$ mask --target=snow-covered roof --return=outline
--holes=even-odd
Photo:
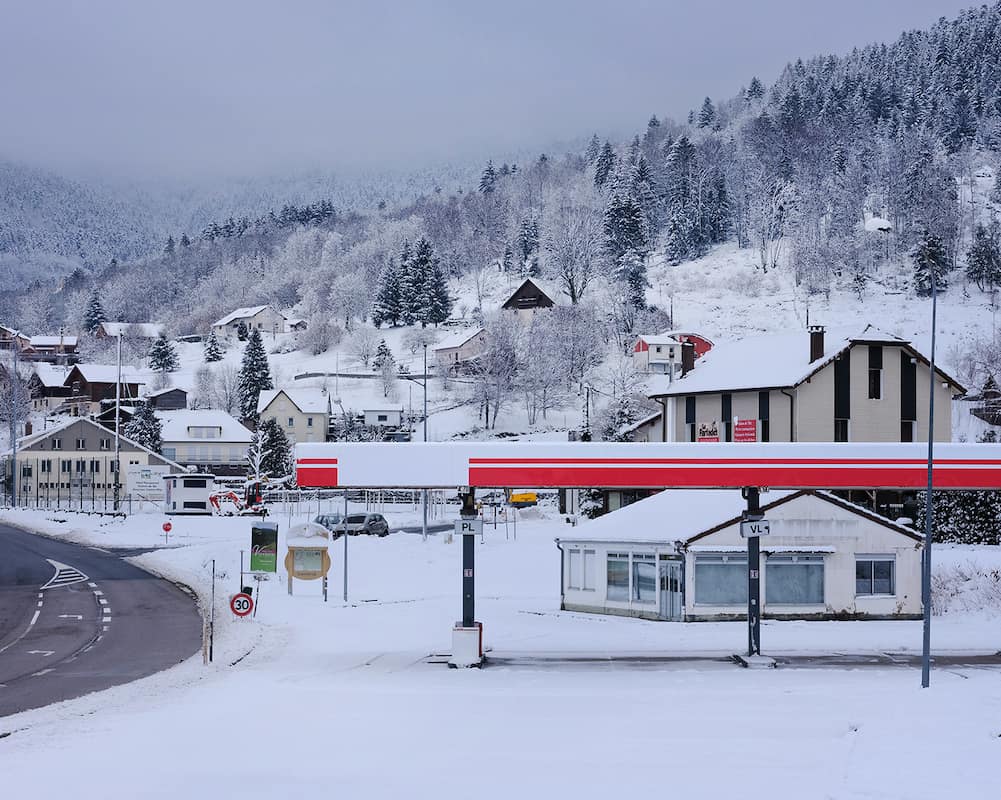
[[[617,432],[621,435],[633,432],[646,425],[660,418],[662,411],[656,411],[644,417],[633,423],[622,426]]]
[[[682,343],[676,337],[668,334],[643,334],[638,336],[638,339],[649,345],[678,345]]]
[[[78,423],[83,423],[89,425],[105,434],[109,433],[108,429],[88,417],[71,417],[57,426],[36,432],[18,439],[18,447],[19,451],[31,446]],[[185,472],[184,467],[172,460],[120,434],[120,441],[162,461],[177,472]],[[12,451],[8,449],[4,452],[0,453],[0,457],[9,457]]]
[[[151,391],[144,394],[144,397],[149,398],[156,397],[177,391],[183,392],[187,396],[187,391],[182,388],[170,386],[156,391]]]
[[[214,409],[206,409],[158,411],[154,413],[162,423],[162,441],[167,442],[180,442],[209,443],[225,442],[249,444],[253,437],[250,431],[228,413]],[[221,429],[220,437],[209,439],[193,436],[188,429],[194,427],[212,427]]]
[[[570,541],[599,541],[608,542],[645,540],[671,543],[687,539],[720,523],[738,516],[746,509],[746,501],[742,498],[740,490],[676,490],[666,490],[579,525],[572,534],[561,538]],[[762,504],[790,495],[790,491],[774,491],[762,496]]]
[[[282,392],[302,413],[329,413],[329,393],[318,387],[303,387],[293,389],[287,388],[267,390],[260,392],[257,410],[260,415]]]
[[[29,342],[31,347],[55,347],[61,345],[65,347],[71,346],[75,347],[79,341],[76,335],[38,335],[30,337]]]
[[[525,278],[501,303],[501,307],[506,306],[514,297],[527,283],[531,283],[544,294],[556,305],[570,305],[570,300],[568,296],[560,285],[537,277]]]
[[[633,542],[660,544],[684,543],[700,539],[706,534],[737,520],[747,508],[739,490],[701,490],[673,489],[663,491],[581,525],[570,535],[561,537],[559,541]],[[818,498],[860,515],[913,539],[920,540],[921,536],[912,530],[870,510],[848,502],[828,492],[812,491],[772,490],[760,496],[762,510],[800,496]],[[808,552],[803,547],[793,547],[788,552]],[[708,549],[719,551],[721,546],[704,546]],[[771,552],[780,552],[774,547],[770,547]]]
[[[261,305],[259,306],[238,308],[214,323],[213,326],[224,326],[236,320],[250,318],[270,307],[267,305]],[[275,313],[283,318],[285,317],[275,310]]]
[[[667,376],[653,376],[650,385],[649,396],[672,396],[714,392],[793,387],[803,382],[855,342],[905,346],[918,353],[909,342],[868,325],[860,331],[856,328],[832,328],[825,332],[823,356],[813,361],[809,360],[810,346],[809,333],[805,331],[755,336],[719,344],[699,359],[694,370],[670,383]],[[957,388],[962,389],[957,382],[939,369],[935,370]]]
[[[116,337],[120,335],[126,337],[132,336],[138,338],[157,338],[166,331],[164,325],[159,323],[138,323],[116,322],[104,322],[101,326],[105,333],[109,336]]]
[[[34,364],[34,371],[43,386],[49,388],[63,387],[66,378],[70,371],[70,367],[49,364],[42,362]]]
[[[74,366],[88,383],[106,383],[115,384],[118,379],[118,373],[116,365],[112,365],[85,363],[79,363]],[[138,375],[136,368],[123,366],[121,376],[122,384],[128,383],[144,385],[144,381]]]
[[[459,331],[447,337],[433,348],[436,352],[441,350],[459,348],[483,332],[483,327],[474,327]]]
[[[885,233],[891,231],[893,227],[892,223],[888,220],[884,218],[876,216],[870,216],[865,219],[864,224],[864,230],[872,232],[881,232]]]

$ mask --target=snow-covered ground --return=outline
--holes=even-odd
[[[385,539],[349,538],[349,603],[340,600],[344,543],[334,542],[329,602],[323,603],[318,583],[297,582],[290,598],[281,574],[263,586],[256,619],[234,620],[225,605],[239,584],[240,550],[249,547],[248,518],[176,518],[166,547],[135,558],[137,563],[209,593],[212,558],[217,569],[215,663],[203,667],[200,654],[176,668],[130,685],[0,720],[2,784],[21,796],[61,797],[69,780],[80,794],[97,797],[306,797],[318,791],[345,797],[610,797],[644,792],[699,797],[856,798],[993,797],[1001,721],[1001,683],[995,669],[935,669],[930,690],[920,690],[918,672],[902,668],[742,670],[718,660],[649,665],[545,663],[548,654],[678,654],[724,656],[742,649],[745,625],[668,623],[559,612],[559,558],[553,539],[567,530],[557,514],[524,511],[517,525],[487,525],[483,544],[477,544],[477,613],[493,653],[539,657],[529,665],[458,671],[424,661],[429,654],[449,651],[451,626],[459,614],[459,542],[398,532]],[[922,627],[916,622],[765,622],[762,635],[766,653],[919,651]],[[160,515],[136,515],[124,521],[35,511],[4,511],[2,519],[98,546],[163,546]],[[934,618],[935,651],[995,652],[1001,648],[1001,615],[989,610]],[[1001,567],[1001,548],[938,547],[935,563]],[[385,508],[394,525],[413,518],[413,508]],[[303,514],[275,511],[282,533]]]

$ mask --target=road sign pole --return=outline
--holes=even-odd
[[[748,549],[747,563],[748,593],[748,656],[761,655],[760,640],[760,538],[757,534],[747,537]],[[747,508],[744,515],[746,521],[761,519],[759,500],[759,490],[756,486],[743,489],[743,495],[747,502]]]
[[[475,526],[468,524],[462,528],[462,627],[471,628],[475,623]],[[475,520],[477,516],[475,506],[475,489],[470,487],[462,493],[462,507],[460,513],[461,518],[464,523],[469,523]]]

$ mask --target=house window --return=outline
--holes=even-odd
[[[767,560],[766,587],[766,603],[780,605],[820,605],[824,603],[824,556],[818,555],[782,554],[769,556]]]
[[[695,558],[695,603],[703,605],[747,605],[747,554],[738,553],[728,554],[698,554]]]
[[[654,603],[656,599],[656,567],[655,556],[651,554],[633,554],[632,559],[632,600],[641,603]]]
[[[25,463],[21,465],[21,478],[31,478],[33,475],[33,465]]]
[[[40,462],[40,471],[43,473],[52,473],[52,461],[47,459]]]
[[[581,550],[568,550],[568,564],[567,587],[571,589],[580,589],[581,557]]]
[[[92,459],[90,462],[90,473],[100,473],[100,460]]]
[[[661,346],[656,346],[655,348],[655,352],[657,353],[661,353],[662,351],[662,350]]]
[[[313,417],[307,417],[307,427],[312,429],[313,425]]]
[[[869,399],[882,399],[882,381],[883,351],[881,346],[871,344],[868,348],[868,395]]]
[[[769,419],[770,415],[770,392],[761,390],[758,394],[758,418],[760,422],[760,442],[770,442],[770,437]]]
[[[692,442],[696,442],[696,399],[693,395],[685,398],[685,420],[688,436],[688,441]]]
[[[111,449],[111,438],[100,438],[100,450],[106,451]]]
[[[85,473],[87,464],[86,460],[82,459],[76,460],[76,473],[81,474]]]
[[[52,438],[52,450],[62,450],[62,442],[61,438]]]
[[[606,581],[607,589],[606,596],[608,600],[621,601],[629,601],[629,554],[608,553],[607,558]]]
[[[856,555],[856,596],[889,595],[895,595],[895,555]]]
[[[834,424],[834,442],[849,442],[849,419],[835,419]]]
[[[207,479],[189,479],[187,478],[182,480],[183,488],[207,488]]]
[[[377,421],[380,422],[387,422],[388,420],[388,416],[384,414],[381,414],[377,415]]]
[[[915,427],[916,429],[916,422],[911,420],[901,420],[901,435],[900,442],[914,442],[916,439]]]
[[[86,438],[77,438],[75,441],[75,446],[77,450],[86,450]]]
[[[595,550],[584,549],[582,555],[582,589],[594,591],[595,587],[594,567],[595,557]]]
[[[65,460],[61,460],[60,463],[61,472],[68,473],[72,472],[72,461],[67,459]]]
[[[293,428],[294,426],[294,418],[292,417],[288,417],[287,420],[287,427],[289,428]]]

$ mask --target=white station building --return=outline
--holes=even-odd
[[[668,490],[581,525],[572,535],[556,540],[562,559],[561,609],[630,616],[654,620],[697,621],[747,619],[747,541],[740,536],[741,512],[747,507],[739,490]],[[761,510],[770,524],[770,535],[760,538],[762,619],[913,619],[922,616],[920,563],[923,537],[911,529],[824,491],[771,491],[761,496]]]

